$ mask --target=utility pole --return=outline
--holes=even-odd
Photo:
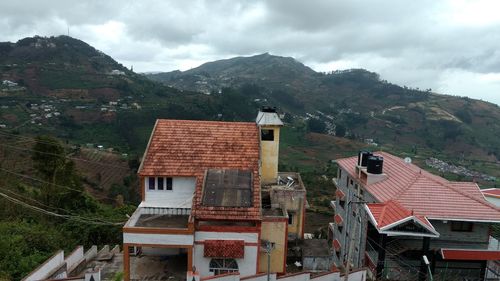
[[[274,246],[270,241],[266,241],[266,245],[267,263],[267,281],[270,281],[270,274],[271,256],[271,251],[273,250]]]

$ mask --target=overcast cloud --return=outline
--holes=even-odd
[[[424,89],[431,88],[437,92],[471,97],[500,103],[500,1],[463,1],[459,0],[441,1],[422,0],[418,1],[357,1],[353,0],[337,1],[292,1],[288,0],[250,1],[229,0],[225,1],[68,1],[34,1],[3,1],[0,5],[0,41],[16,41],[22,38],[35,35],[48,36],[66,34],[68,26],[71,36],[81,39],[110,55],[121,63],[139,72],[185,70],[213,60],[269,52],[276,55],[291,56],[318,71],[352,68],[363,68],[380,73],[382,78],[395,83]]]

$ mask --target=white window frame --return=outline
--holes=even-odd
[[[146,190],[149,192],[173,192],[174,188],[174,181],[173,177],[150,177],[146,177]],[[158,189],[158,180],[159,178],[163,178],[163,189]],[[167,189],[167,179],[170,178],[172,182],[171,189]],[[150,189],[150,178],[154,178],[154,188],[152,189]]]

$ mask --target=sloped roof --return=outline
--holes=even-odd
[[[484,189],[480,191],[485,195],[483,196],[486,196],[498,198],[500,198],[500,188],[490,188],[488,189]]]
[[[402,159],[385,152],[376,152],[375,155],[379,155],[384,157],[384,166],[383,171],[388,177],[384,180],[368,185],[362,186],[379,201],[383,203],[392,200],[396,201],[416,215],[424,216],[430,219],[437,219],[485,221],[491,221],[500,222],[500,209],[492,205],[485,200],[477,184],[470,182],[452,182],[423,170],[416,165],[407,163]],[[357,157],[352,157],[336,160],[340,167],[345,170],[354,178],[358,178],[355,169],[357,162]]]
[[[396,201],[390,200],[384,203],[371,203],[366,205],[370,218],[373,222],[373,223],[379,231],[390,231],[395,227],[402,224],[413,221],[418,225],[419,224],[425,229],[427,229],[429,235],[436,236],[438,235],[431,223],[422,215],[416,215],[411,211],[404,207]]]
[[[282,126],[284,125],[277,113],[273,112],[265,112],[259,111],[256,120],[257,125],[261,126],[262,125]]]
[[[230,122],[158,119],[154,128],[142,162],[138,172],[142,176],[189,176],[196,177],[196,187],[195,196],[193,200],[192,213],[197,219],[233,219],[256,220],[260,219],[260,182],[258,174],[259,166],[259,140],[258,129],[255,123],[245,122]],[[230,170],[247,170],[252,174],[253,196],[252,205],[248,207],[236,207],[202,206],[202,191],[206,173],[209,169]]]

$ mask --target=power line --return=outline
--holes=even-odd
[[[116,165],[103,163],[95,161],[79,158],[67,156],[63,156],[59,154],[34,150],[32,149],[24,148],[20,148],[15,146],[4,144],[0,144],[0,146],[8,147],[9,148],[20,151],[25,151],[39,153],[43,154],[48,155],[56,156],[68,159],[77,161],[81,161],[91,163],[95,163],[103,166],[107,166],[117,168],[130,170],[128,169],[130,168],[121,166]]]
[[[65,215],[57,213],[34,206],[22,201],[12,197],[4,193],[0,192],[0,196],[4,197],[7,200],[15,204],[20,205],[24,207],[43,214],[70,220],[74,220],[82,223],[98,225],[123,225],[126,221],[121,222],[117,222],[99,221],[92,220],[83,217],[71,215]]]
[[[37,178],[22,174],[14,172],[15,171],[8,170],[0,167],[0,170],[13,175],[27,179],[33,180],[38,182],[52,185],[66,189],[84,194],[88,194],[87,193],[86,191],[73,188],[66,186],[48,182]],[[117,199],[106,196],[91,195],[93,196],[102,199],[106,199],[115,201]],[[130,201],[124,200],[124,202],[130,204],[135,205],[135,203]]]
[[[44,207],[62,211],[66,213],[68,215],[70,215],[82,218],[86,220],[94,220],[106,223],[110,221],[108,221],[98,218],[90,218],[82,216],[77,215],[68,211],[68,210],[61,208],[47,205],[32,198],[19,194],[8,189],[2,188],[0,186],[0,190],[2,190],[5,192],[9,192],[9,193],[14,195],[25,199]]]

